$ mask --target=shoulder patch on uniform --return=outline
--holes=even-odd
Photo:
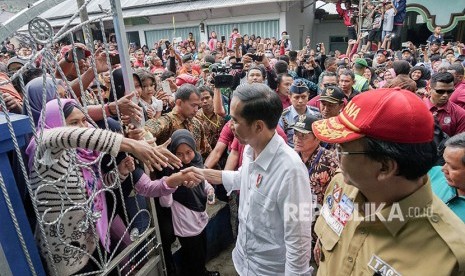
[[[290,111],[290,106],[286,108],[285,108],[282,113],[282,117],[283,116],[287,115]]]

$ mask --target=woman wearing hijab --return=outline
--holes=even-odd
[[[208,222],[208,216],[206,212],[207,197],[208,196],[210,205],[214,203],[214,189],[207,181],[202,181],[199,185],[192,189],[187,189],[184,187],[180,187],[172,194],[166,196],[160,197],[160,205],[164,207],[170,207],[172,214],[172,224],[175,234],[178,238],[181,244],[181,275],[189,276],[212,275],[221,275],[215,271],[207,271],[205,267],[206,251],[206,233],[205,229]],[[200,168],[204,167],[201,155],[196,150],[196,143],[192,135],[188,130],[182,129],[176,131],[172,134],[171,143],[168,149],[182,161],[184,167],[190,167],[192,166]],[[165,175],[176,174],[180,174],[179,170],[167,169],[163,171]]]
[[[45,80],[45,93],[44,95],[43,76],[31,80],[26,86],[25,91],[29,99],[29,103],[31,110],[33,119],[36,127],[38,124],[39,117],[43,108],[43,98],[45,94],[45,102],[48,102],[59,97],[62,98],[68,97],[66,87],[62,80],[56,80],[56,86],[52,78],[47,76]],[[90,118],[96,122],[101,121],[101,125],[104,126],[102,108],[105,112],[107,117],[112,116],[116,116],[116,105],[117,105],[122,115],[126,115],[133,114],[133,116],[137,116],[143,110],[132,102],[131,98],[136,95],[135,92],[125,96],[124,95],[124,90],[119,100],[107,104],[103,106],[99,105],[87,106],[87,112]],[[23,105],[23,114],[28,115],[26,105]]]
[[[388,69],[384,72],[383,81],[379,82],[378,87],[380,88],[384,87],[385,84],[390,80],[394,79],[396,76],[396,74],[393,68],[389,68],[391,69]]]
[[[36,229],[36,236],[42,256],[46,261],[48,270],[60,275],[69,275],[101,270],[99,252],[110,250],[109,230],[115,218],[109,216],[104,191],[109,191],[116,182],[116,177],[123,181],[134,168],[132,157],[125,158],[118,166],[118,170],[114,170],[102,175],[98,167],[100,153],[107,153],[116,157],[119,151],[132,153],[137,159],[142,160],[151,168],[161,169],[168,162],[175,164],[177,158],[162,147],[154,147],[143,141],[132,140],[114,132],[90,127],[83,112],[79,109],[76,101],[68,99],[61,100],[64,116],[62,118],[59,101],[55,99],[47,103],[46,112],[42,114],[39,130],[43,130],[42,140],[38,144],[34,138],[25,151],[29,158],[29,167],[31,174],[31,185],[36,198],[40,224],[45,230]],[[170,194],[189,177],[184,179],[167,177],[160,180],[148,182],[139,181],[135,186],[136,191],[149,196],[158,196]]]

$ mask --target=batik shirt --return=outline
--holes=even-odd
[[[319,146],[305,164],[309,173],[310,184],[312,192],[314,199],[314,206],[322,206],[325,194],[327,188],[329,183],[339,167],[337,158],[334,152]],[[317,237],[313,229],[316,221],[316,218],[312,224],[312,231],[313,241],[317,241]]]
[[[189,119],[184,119],[175,109],[173,111],[164,115],[157,119],[151,119],[146,122],[145,129],[151,132],[156,139],[157,144],[161,144],[167,141],[171,136],[173,132],[179,129],[185,129],[189,130],[192,134],[196,142],[196,148],[201,154],[203,158],[207,157],[211,151],[211,147],[206,138],[205,131],[200,121],[194,117],[195,118]]]
[[[205,135],[208,142],[212,149],[215,147],[220,135],[220,133],[225,123],[225,119],[218,115],[214,113],[211,117],[206,116],[202,109],[200,109],[197,113],[195,118],[197,118],[201,123],[205,131]]]

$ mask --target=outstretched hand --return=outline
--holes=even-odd
[[[179,169],[182,167],[182,163],[180,159],[175,155],[167,149],[168,145],[171,143],[171,139],[168,139],[166,142],[160,145],[156,146],[157,150],[167,158],[167,166],[171,168],[172,169],[177,168],[175,169]]]

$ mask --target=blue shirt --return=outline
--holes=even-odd
[[[293,106],[292,105],[284,109],[284,110],[280,119],[279,122],[280,127],[283,129],[286,134],[287,138],[287,142],[289,146],[294,147],[293,141],[294,129],[290,127],[297,122],[299,117],[299,115]],[[320,117],[320,114],[318,110],[308,106],[307,107],[305,115],[307,116],[311,116]]]
[[[449,186],[443,172],[441,170],[442,166],[434,166],[428,173],[431,181],[433,193],[440,198],[464,223],[465,221],[465,196],[458,195],[457,189],[453,187]]]

